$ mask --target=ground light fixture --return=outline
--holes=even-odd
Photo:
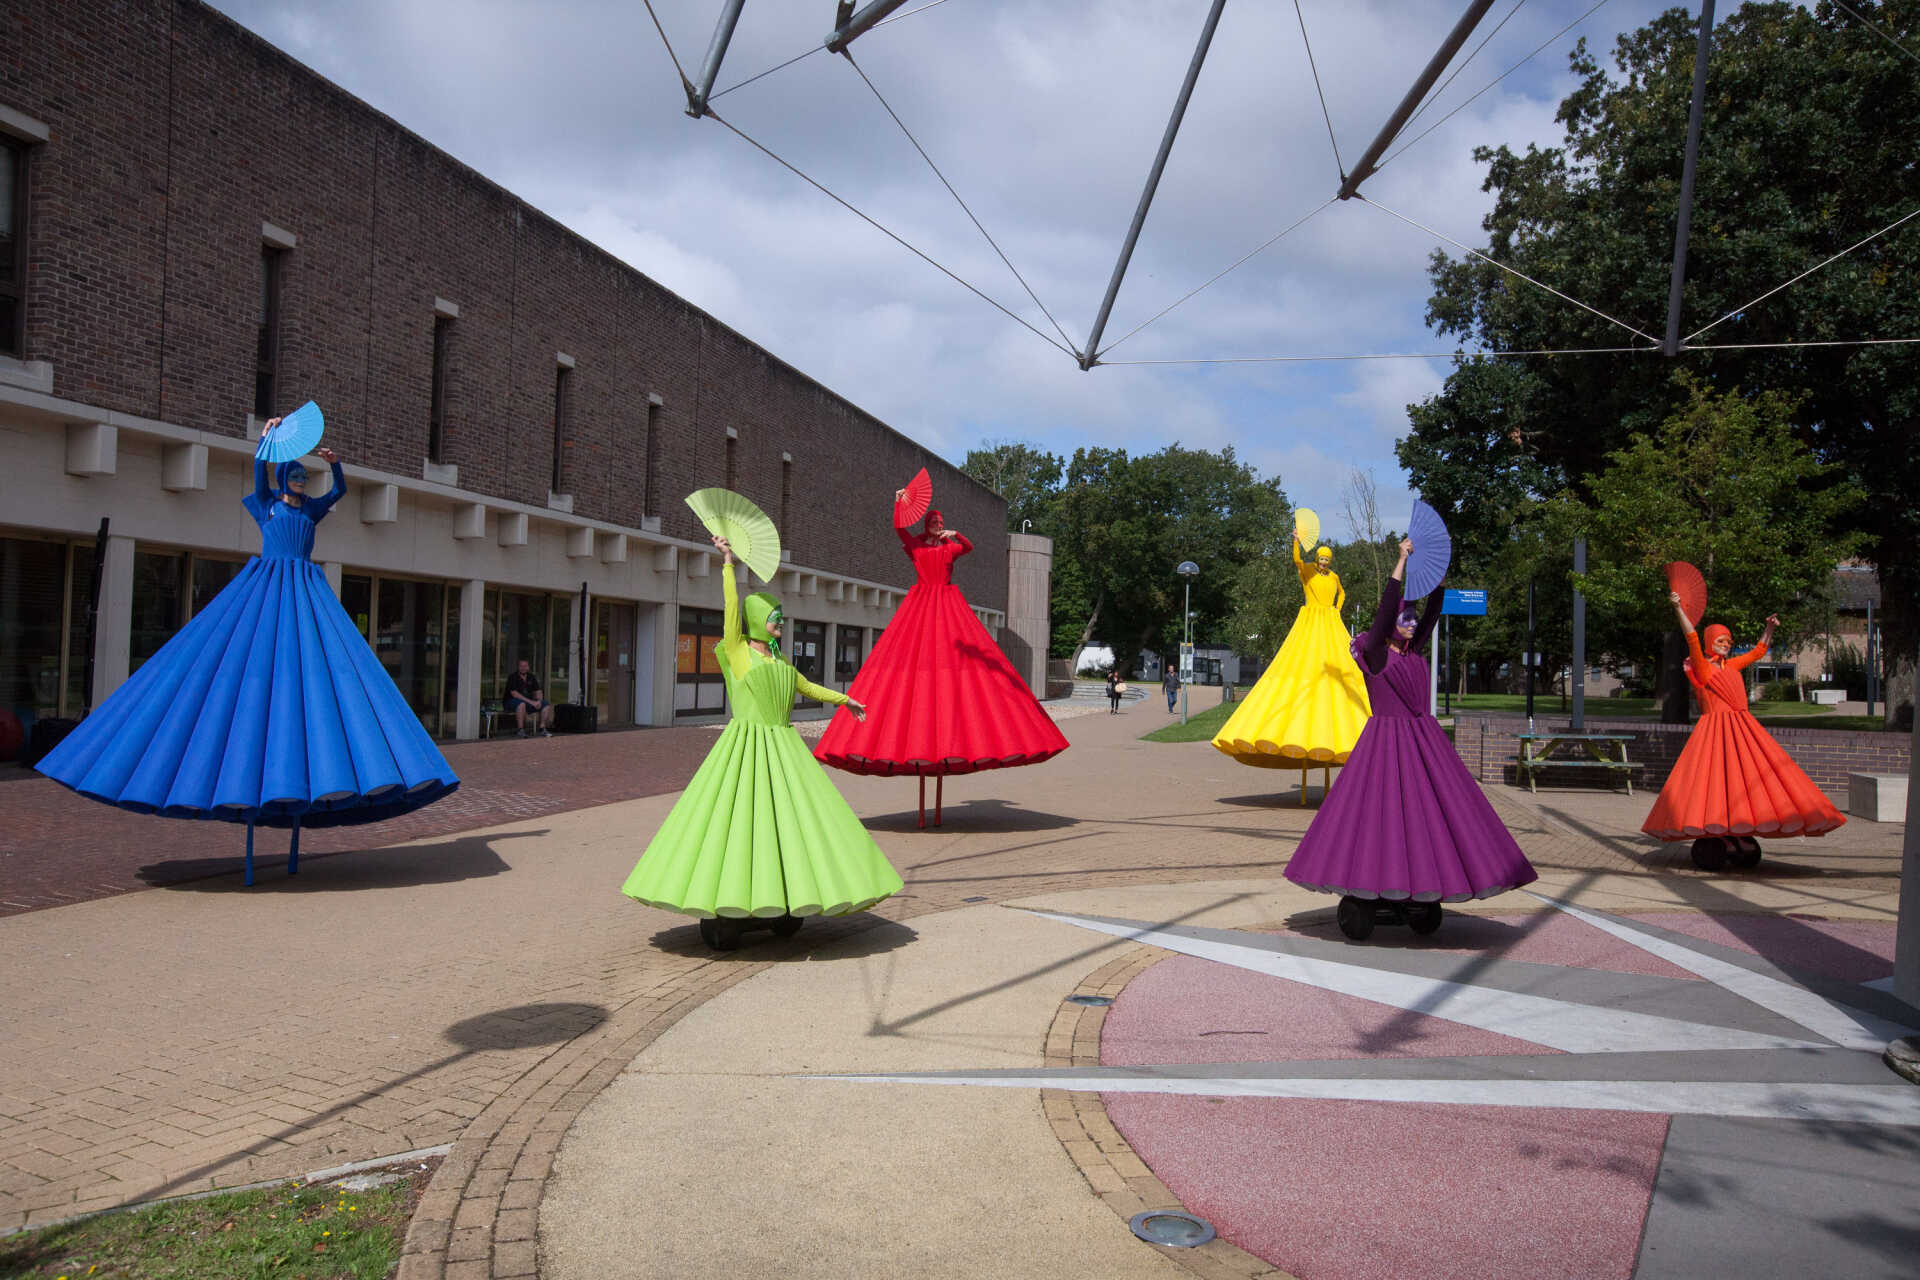
[[[1216,1239],[1216,1231],[1210,1223],[1192,1214],[1175,1210],[1149,1210],[1132,1216],[1129,1225],[1134,1234],[1147,1242],[1177,1248],[1195,1248]]]
[[[1089,1007],[1107,1007],[1113,1003],[1113,997],[1085,994],[1075,994],[1068,997],[1066,1003]]]

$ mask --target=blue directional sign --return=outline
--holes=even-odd
[[[1487,593],[1485,589],[1446,589],[1444,592],[1442,613],[1446,615],[1459,615],[1484,616],[1487,612]]]

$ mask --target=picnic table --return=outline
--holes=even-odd
[[[1526,733],[1518,735],[1519,749],[1516,774],[1527,781],[1530,792],[1537,794],[1536,773],[1543,768],[1598,768],[1621,774],[1626,785],[1626,794],[1632,795],[1632,772],[1643,766],[1628,761],[1626,745],[1635,735],[1574,733],[1568,732]],[[1556,751],[1565,746],[1583,747],[1589,758],[1583,759],[1555,755]]]

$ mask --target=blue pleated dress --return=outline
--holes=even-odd
[[[344,491],[344,476],[336,462],[330,491],[297,507],[277,500],[267,486],[265,463],[255,462],[255,492],[242,501],[262,529],[263,552],[249,561],[234,580],[37,765],[40,771],[90,798],[139,812],[275,826],[325,826],[377,821],[421,807],[452,792],[460,782],[310,558],[317,526]]]

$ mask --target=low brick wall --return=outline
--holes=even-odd
[[[1912,739],[1905,733],[1877,733],[1769,725],[1767,730],[1819,787],[1828,792],[1845,794],[1849,773],[1908,774]],[[1478,780],[1515,782],[1519,735],[1526,731],[1526,719],[1522,715],[1472,712],[1454,715],[1454,739],[1457,752]],[[1655,790],[1665,783],[1687,742],[1692,726],[1587,717],[1585,732],[1633,735],[1627,746],[1627,760],[1642,767],[1633,774],[1636,785]],[[1603,786],[1616,775],[1593,769],[1548,770],[1540,771],[1541,786]],[[1535,732],[1567,731],[1570,721],[1565,715],[1535,716]]]

